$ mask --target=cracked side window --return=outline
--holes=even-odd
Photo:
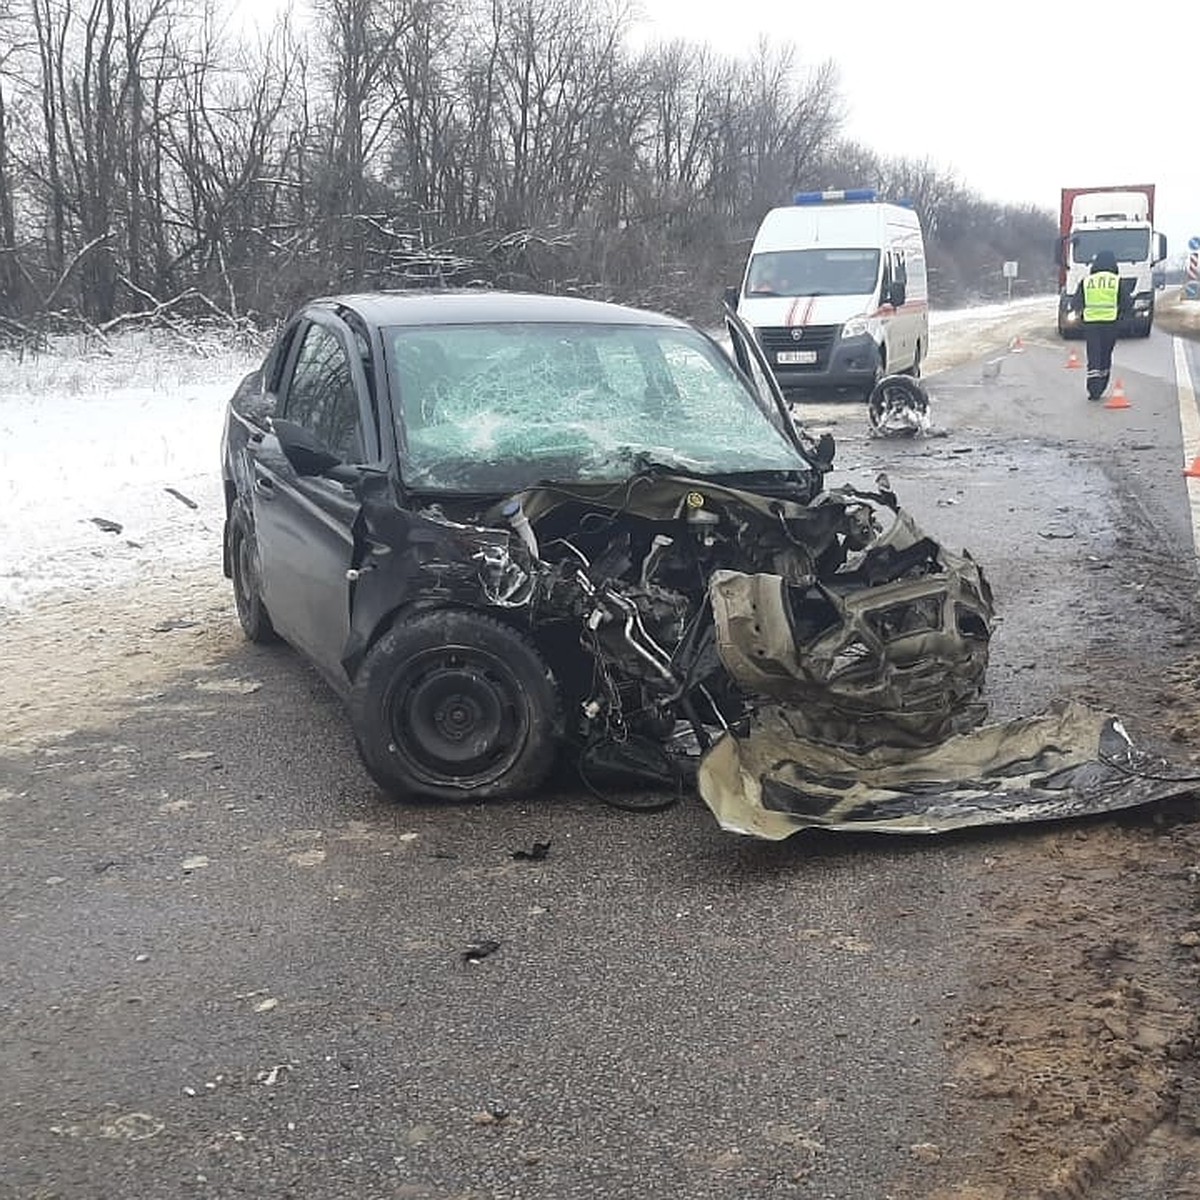
[[[305,331],[288,387],[281,416],[301,425],[319,438],[321,443],[340,456],[344,462],[361,462],[365,456],[358,401],[348,360],[341,344],[335,335],[325,327],[313,324]]]

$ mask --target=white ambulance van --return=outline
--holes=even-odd
[[[756,234],[735,306],[740,319],[754,332],[784,393],[792,397],[835,390],[865,397],[884,374],[918,374],[929,344],[928,296],[924,242],[917,214],[908,206],[879,201],[873,189],[798,193],[792,205],[768,211]]]

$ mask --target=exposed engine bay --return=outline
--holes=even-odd
[[[907,746],[926,746],[978,724],[992,613],[991,590],[976,563],[926,538],[888,492],[826,491],[809,500],[807,480],[763,479],[761,490],[649,471],[615,488],[540,486],[473,512],[465,505],[429,507],[417,517],[448,535],[420,571],[438,592],[454,575],[461,595],[465,562],[449,563],[448,548],[470,557],[478,587],[475,599],[526,629],[551,667],[564,702],[566,740],[577,750],[583,775],[632,776],[659,784],[679,779],[719,737],[748,730],[751,715],[763,704],[794,704],[831,738],[857,743],[887,738]]]

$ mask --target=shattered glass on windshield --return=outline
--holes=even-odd
[[[663,325],[510,324],[426,326],[389,331],[402,414],[403,477],[409,485],[476,492],[520,489],[536,479],[615,483],[653,464],[705,476],[798,469],[797,453],[774,423],[775,415],[761,410],[718,347],[693,330]]]

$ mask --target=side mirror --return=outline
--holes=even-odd
[[[1155,247],[1155,257],[1153,261],[1156,263],[1164,261],[1168,253],[1166,235],[1159,233],[1154,233]]]
[[[270,427],[278,440],[284,455],[299,476],[317,476],[326,474],[343,464],[341,458],[324,445],[308,430],[302,426],[284,419],[273,419]]]
[[[1062,239],[1055,239],[1053,248],[1054,264],[1060,267],[1064,264],[1064,243]]]
[[[277,396],[271,392],[254,392],[246,397],[241,409],[242,413],[249,422],[268,430],[277,405]]]
[[[888,303],[897,308],[901,306],[905,303],[906,295],[906,286],[903,282],[895,281],[886,289],[886,293],[882,298],[884,303]]]
[[[739,288],[731,286],[724,287],[723,296],[724,304],[736,311],[739,299]]]

